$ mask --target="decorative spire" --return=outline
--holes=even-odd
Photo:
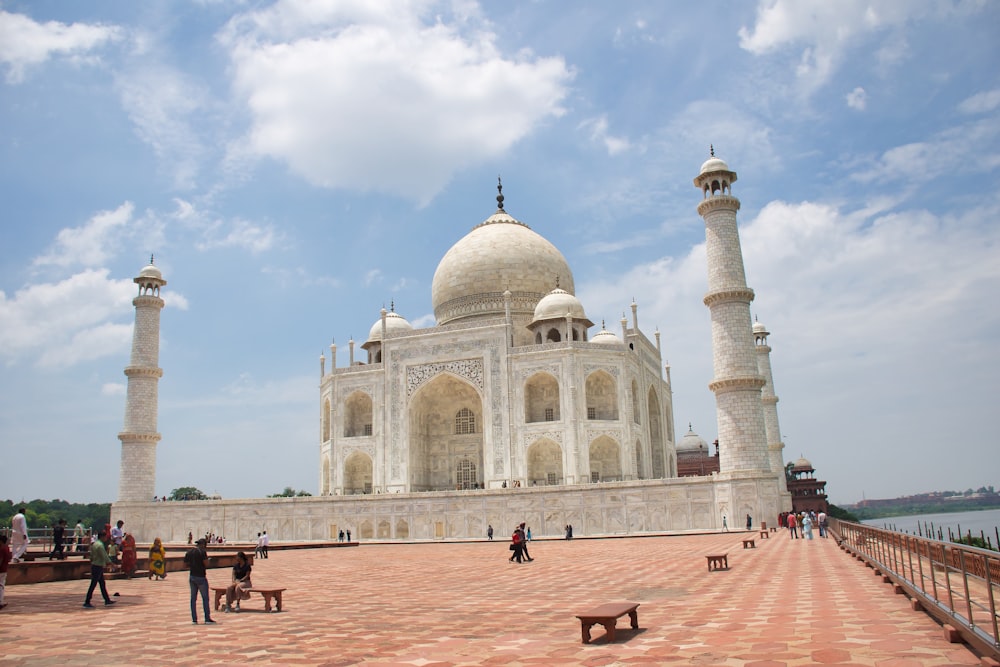
[[[558,274],[556,277],[556,282],[555,286],[557,290],[558,289],[560,288],[560,277]]]
[[[503,201],[504,203],[504,197],[502,193],[502,184],[500,176],[498,174],[498,184],[497,188],[498,190],[498,194],[496,198],[498,203],[498,210],[503,212],[504,208]]]
[[[390,303],[390,312],[394,312],[394,298]]]
[[[710,144],[710,157],[715,157],[714,149],[714,145],[712,144]]]

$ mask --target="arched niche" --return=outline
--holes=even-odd
[[[542,438],[529,445],[527,452],[527,461],[528,481],[529,485],[555,485],[564,483],[563,460],[563,452],[561,447],[555,442],[547,438]]]
[[[345,495],[371,493],[373,481],[373,467],[371,458],[363,452],[353,452],[346,459],[344,465],[344,483]]]
[[[534,374],[526,380],[524,385],[525,421],[529,423],[548,421],[560,421],[560,389],[558,381],[554,376],[546,372],[539,372]]]
[[[344,437],[356,437],[371,436],[373,432],[373,405],[371,397],[364,391],[355,391],[348,396],[344,405]]]
[[[589,450],[591,481],[616,481],[622,478],[620,445],[609,436],[603,435],[598,437],[590,443]]]
[[[464,460],[473,465],[480,475],[484,468],[483,459],[484,438],[483,433],[484,411],[482,398],[476,388],[466,380],[447,373],[442,373],[420,386],[408,405],[409,425],[409,482],[411,491],[450,490],[462,487],[459,478],[459,462]]]
[[[617,420],[619,416],[616,380],[606,371],[598,370],[587,376],[586,383],[586,394],[587,418],[593,420]]]

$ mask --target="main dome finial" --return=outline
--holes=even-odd
[[[500,176],[498,174],[498,184],[497,188],[498,190],[498,194],[496,198],[498,203],[498,210],[503,212],[504,208],[503,201],[504,203],[504,197],[502,193],[502,184]]]

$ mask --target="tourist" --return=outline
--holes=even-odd
[[[25,516],[26,508],[21,507],[16,514],[12,517],[11,526],[11,540],[10,547],[12,551],[12,562],[17,563],[21,562],[30,541],[28,537],[28,529]]]
[[[212,624],[217,623],[210,617],[209,588],[206,571],[208,563],[208,557],[206,549],[207,542],[206,538],[199,538],[195,546],[185,554],[184,561],[190,568],[189,582],[190,590],[190,607],[193,625],[198,623],[197,610],[197,596],[201,593],[205,620],[205,624]]]
[[[825,512],[821,511],[818,515],[819,534],[821,538],[827,538],[828,518]]]
[[[492,525],[488,525],[487,533],[487,537],[489,541],[493,541],[494,531]]]
[[[99,586],[106,607],[116,602],[109,597],[107,590],[104,575],[105,568],[112,563],[106,548],[109,540],[106,531],[100,531],[96,540],[92,541],[89,552],[91,567],[91,579],[83,607],[92,608],[91,600],[95,589]]]
[[[112,527],[110,535],[111,542],[113,543],[114,547],[111,553],[112,562],[117,564],[119,561],[118,556],[121,552],[122,548],[122,542],[124,538],[124,532],[123,528],[124,524],[124,520],[119,520],[114,528]]]
[[[565,527],[565,539],[569,540],[574,538],[573,537],[573,528],[571,524],[567,524]]]
[[[728,532],[728,528],[727,519],[726,515],[722,515],[722,531],[724,532]]]
[[[12,558],[12,553],[7,544],[7,536],[4,534],[0,534],[0,610],[7,606],[4,601],[5,589],[5,585],[9,564]]]
[[[75,544],[75,550],[78,552],[84,552],[84,540],[85,530],[81,519],[78,520],[75,526],[73,536]]]
[[[513,553],[508,562],[513,562],[522,563],[523,547],[523,533],[521,533],[520,526],[516,526],[512,534],[510,549]]]
[[[122,570],[125,574],[127,578],[131,578],[137,567],[137,558],[136,543],[134,538],[131,533],[125,533],[122,542],[122,550],[121,554]]]
[[[798,539],[797,522],[796,517],[794,513],[789,513],[786,519],[786,525],[788,526],[790,537],[793,539]]]
[[[65,543],[66,519],[59,519],[58,523],[53,529],[53,551],[50,553],[49,560],[56,559],[65,559],[64,548],[65,550]]]
[[[534,559],[530,557],[528,550],[527,543],[530,533],[525,530],[525,523],[523,522],[517,527],[520,531],[521,541],[521,551],[523,556],[526,561],[533,561]]]
[[[346,534],[347,542],[350,543],[351,541],[351,532],[349,528],[346,530]]]
[[[263,546],[263,542],[262,533],[258,532],[256,548],[255,549],[255,558],[262,558]]]
[[[752,529],[752,518],[750,514],[748,513],[746,517],[746,530],[749,530],[748,531]]]
[[[149,560],[148,565],[149,573],[148,578],[151,579],[155,576],[159,580],[166,578],[166,564],[165,560],[166,554],[160,537],[156,537],[149,550]]]
[[[345,538],[345,533],[343,529],[341,529],[338,534],[338,540],[339,542],[343,542]]]
[[[532,535],[530,527],[528,527],[526,531],[526,541],[530,541],[532,539]]]
[[[192,544],[193,536],[193,534],[190,530],[188,536],[187,540],[187,544],[190,545]]]
[[[264,559],[268,559],[269,538],[266,530],[263,531],[261,544],[262,548],[261,552]]]
[[[803,538],[809,540],[813,540],[812,529],[813,522],[808,513],[803,515],[801,522]]]
[[[246,555],[242,550],[237,553],[237,562],[234,564],[232,572],[232,581],[226,590],[226,604],[224,610],[226,613],[240,611],[240,600],[249,599],[250,595],[249,590],[252,587],[251,576],[252,567]],[[235,599],[235,609],[232,607]]]

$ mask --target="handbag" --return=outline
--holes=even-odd
[[[509,550],[511,551],[515,551],[516,549],[516,545],[512,543],[512,544],[509,545]]]

